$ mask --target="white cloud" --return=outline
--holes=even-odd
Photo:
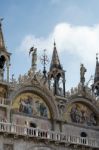
[[[18,49],[22,51],[28,51],[29,53],[29,49],[33,46],[38,49],[38,53],[39,52],[42,50],[47,49],[50,54],[50,51],[52,51],[52,39],[51,41],[52,37],[53,36],[49,36],[47,39],[43,38],[37,38],[33,35],[27,35],[22,41],[22,42]]]
[[[90,62],[94,62],[92,61],[96,58],[93,57],[98,50],[99,46],[99,28],[98,24],[97,26],[90,27],[84,26],[72,26],[68,24],[64,23],[63,23],[61,24],[60,24],[56,26],[53,34],[56,38],[57,44],[58,42],[58,46],[61,52],[62,51],[66,51],[75,55],[79,56],[82,60]]]
[[[55,39],[57,46],[58,51],[61,52],[67,52],[71,54],[76,55],[82,60],[80,61],[85,61],[88,63],[93,63],[95,60],[95,55],[98,51],[99,47],[99,25],[91,26],[93,27],[87,26],[74,26],[67,23],[61,23],[57,25],[56,25],[53,31],[52,31],[47,38],[39,37],[38,38],[33,35],[27,35],[23,40],[19,48],[19,49],[24,50],[29,50],[30,47],[34,45],[36,47],[40,50],[46,49],[50,52],[48,53],[52,52],[52,48],[54,39]]]

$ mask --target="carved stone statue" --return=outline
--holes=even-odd
[[[65,109],[65,105],[63,101],[59,101],[58,105],[59,113],[62,118],[64,117]]]
[[[37,62],[37,48],[31,47],[30,52],[29,50],[29,55],[30,55],[32,51],[32,68],[35,72],[36,68]]]
[[[32,66],[36,64],[37,60],[37,48],[34,48],[34,52],[32,54]]]
[[[80,71],[80,81],[82,84],[83,85],[84,85],[85,79],[85,72],[87,71],[83,64],[81,64]]]

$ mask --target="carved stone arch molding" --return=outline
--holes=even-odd
[[[39,88],[35,86],[36,87],[30,86],[27,86],[19,88],[17,91],[15,91],[10,95],[9,100],[11,100],[11,106],[13,102],[20,94],[28,92],[35,94],[42,98],[43,98],[44,101],[48,107],[50,111],[51,115],[51,119],[58,119],[59,117],[58,110],[54,97],[52,97],[52,95],[45,93],[42,89],[41,90],[39,86]]]
[[[82,97],[79,97],[71,99],[66,107],[67,109],[68,105],[69,105],[73,103],[79,102],[86,105],[87,106],[94,111],[97,115],[98,117],[99,115],[99,110],[97,106],[95,105],[95,101],[94,103],[90,100]]]

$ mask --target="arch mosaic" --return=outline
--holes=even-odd
[[[59,115],[57,105],[55,101],[54,96],[53,98],[50,94],[46,94],[39,86],[39,88],[35,86],[36,87],[30,86],[24,86],[26,87],[22,87],[18,89],[18,90],[13,92],[9,97],[9,102],[11,99],[11,103],[9,104],[11,104],[11,108],[14,108],[12,107],[15,100],[21,93],[27,93],[27,92],[36,94],[37,95],[42,98],[48,107],[50,111],[51,119],[58,119],[59,117]]]
[[[98,125],[99,123],[99,111],[97,107],[94,102],[89,99],[88,99],[81,97],[78,97],[68,100],[68,103],[63,103],[61,100],[58,104],[58,108],[60,116],[62,120],[67,122],[70,123],[78,123],[83,125],[94,126]]]
[[[23,93],[22,93],[16,97],[12,104],[12,110],[14,110],[16,112],[23,113],[27,115],[34,116],[44,117],[50,119],[50,117],[51,117],[49,108],[43,99],[44,98],[42,98],[39,96],[33,93],[27,92]]]
[[[95,112],[89,107],[85,103],[79,102],[76,102],[69,104],[67,108],[67,110],[64,116],[67,122],[71,122],[85,125],[92,126],[96,126],[97,124],[97,116]]]

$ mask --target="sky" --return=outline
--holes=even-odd
[[[53,44],[55,40],[61,64],[66,72],[66,91],[73,87],[76,87],[80,81],[80,64],[84,63],[84,65],[87,70],[85,77],[86,77],[86,84],[89,80],[91,75],[95,76],[94,75],[95,71],[96,57],[96,53],[99,52],[99,0],[27,0],[0,0],[0,17],[4,17],[3,24],[3,31],[5,43],[8,51],[12,53],[11,60],[10,75],[10,79],[13,73],[15,78],[18,78],[19,74],[23,74],[27,73],[31,66],[31,57],[29,57],[29,51],[30,47],[34,45],[37,49],[38,53],[38,70],[43,70],[43,66],[41,65],[40,58],[43,54],[43,50],[46,49],[49,60],[50,62],[53,50]],[[50,63],[49,63],[46,70],[48,70]]]

